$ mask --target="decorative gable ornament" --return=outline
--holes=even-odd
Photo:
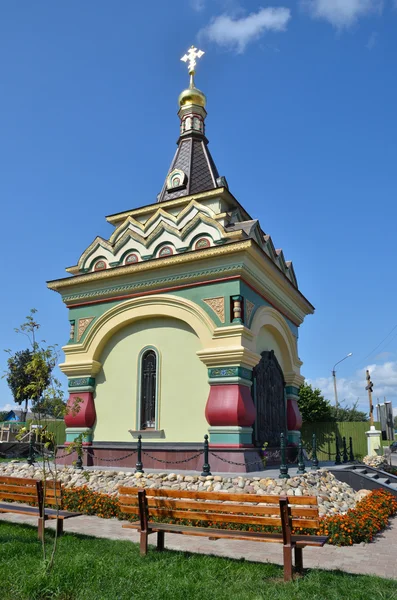
[[[185,188],[187,183],[187,177],[185,173],[180,169],[175,169],[170,172],[167,178],[167,191],[175,191],[180,190]]]

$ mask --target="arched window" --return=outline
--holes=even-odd
[[[103,260],[99,260],[95,263],[94,267],[94,271],[96,271],[105,270],[107,267],[106,262]]]
[[[196,250],[210,247],[210,241],[206,238],[201,238],[196,242],[195,247]]]
[[[158,366],[157,354],[154,349],[148,349],[142,354],[141,359],[140,405],[140,420],[139,427],[141,430],[153,428],[156,429],[157,388]]]
[[[169,256],[173,254],[173,251],[171,247],[169,246],[164,246],[160,251],[158,256],[160,257],[164,257]]]
[[[131,253],[133,254],[129,254],[125,259],[125,264],[130,264],[138,262],[138,258],[137,254]]]

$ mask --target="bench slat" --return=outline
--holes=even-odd
[[[19,493],[0,493],[0,499],[9,500],[11,500],[28,503],[33,501],[37,503],[37,498],[33,497],[35,496]]]
[[[230,515],[208,512],[195,512],[187,510],[179,510],[151,508],[149,511],[149,518],[154,516],[161,517],[201,521],[234,523],[276,526],[281,526],[281,517],[253,517],[249,515]]]
[[[130,506],[132,505],[125,506],[121,505],[120,508],[122,512],[130,514],[139,514],[139,507],[137,506]]]
[[[256,504],[261,503],[273,504],[279,507],[279,502],[280,496],[274,495],[239,494],[237,493],[233,494],[220,492],[199,492],[187,490],[161,489],[153,488],[145,488],[147,497],[162,497],[185,498],[207,500],[214,500],[240,502],[247,502]],[[288,496],[288,502],[292,505],[312,505],[317,506],[317,496]],[[137,496],[138,491],[144,488],[128,487],[123,486],[118,489],[120,495],[133,495]]]
[[[30,486],[35,487],[36,483],[35,479],[28,478],[8,477],[0,477],[0,484],[6,484],[19,485]]]
[[[255,515],[279,515],[279,505],[271,506],[246,505],[225,503],[205,502],[196,501],[152,498],[148,497],[147,500],[148,507],[167,508],[174,510],[186,509],[207,511],[223,513],[235,513]],[[318,517],[318,510],[313,508],[293,508],[291,510],[292,517]]]
[[[282,534],[276,533],[248,532],[249,531],[227,530],[202,527],[183,526],[170,524],[160,524],[153,522],[149,522],[148,524],[151,530],[155,532],[158,531],[187,535],[195,535],[217,539],[227,538],[256,541],[279,543],[283,541]]]
[[[297,547],[302,548],[306,546],[323,547],[326,543],[328,539],[328,536],[311,536],[303,535],[299,536],[293,535],[292,538],[293,542],[296,543]]]
[[[0,483],[0,496],[3,492],[22,493],[22,490],[24,494],[33,496],[37,496],[37,490],[36,485],[32,486],[33,487],[28,487],[24,485],[6,485],[8,484],[1,485]]]

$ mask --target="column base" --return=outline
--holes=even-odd
[[[301,433],[297,430],[292,430],[287,432],[287,437],[288,443],[289,445],[298,446],[300,438]]]
[[[65,445],[68,445],[74,442],[79,435],[84,434],[82,445],[85,446],[92,446],[92,441],[93,433],[91,428],[83,427],[72,427],[70,428],[66,428],[65,432],[66,434],[66,438]]]
[[[367,439],[367,450],[368,456],[375,456],[379,453],[377,452],[381,447],[381,431],[375,429],[375,426],[371,425],[369,431],[365,432]]]
[[[209,442],[211,446],[226,447],[252,447],[252,427],[230,426],[210,426],[208,429],[210,438]]]

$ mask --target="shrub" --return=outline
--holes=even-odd
[[[95,515],[102,518],[122,518],[119,506],[118,499],[102,493],[93,491],[84,486],[79,488],[64,488],[63,493],[62,504],[64,509],[71,511],[80,512],[89,515]]]

